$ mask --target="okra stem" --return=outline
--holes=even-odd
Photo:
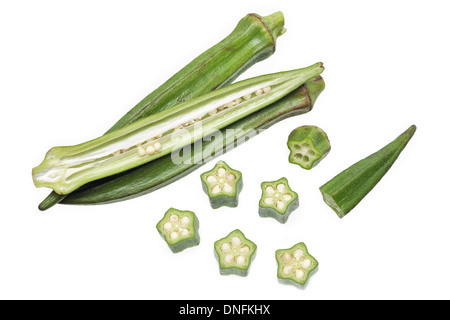
[[[182,151],[187,155],[185,161],[175,164],[169,154],[164,157],[123,173],[93,182],[68,195],[61,203],[82,205],[91,204],[102,204],[125,200],[155,191],[185,176],[221,154],[230,151],[239,144],[244,142],[283,119],[308,112],[312,109],[313,104],[324,88],[324,82],[322,77],[318,76],[275,103],[219,131],[219,139],[204,139],[198,149],[192,145]],[[211,149],[215,152],[205,152]]]
[[[275,52],[277,38],[285,32],[284,25],[284,16],[280,11],[264,17],[254,13],[246,15],[229,35],[214,46],[204,52],[192,61],[158,88],[146,97],[127,113],[112,127],[106,133],[112,132],[145,117],[170,108],[177,104],[191,99],[231,83],[241,74],[255,63],[267,58]],[[39,206],[39,210],[46,210],[61,201],[65,196],[52,191],[49,195]]]
[[[125,127],[95,139],[78,145],[67,147],[55,147],[47,153],[43,162],[33,169],[33,179],[37,187],[48,187],[60,194],[68,194],[86,183],[125,171],[161,157],[177,149],[194,142],[280,99],[308,80],[317,76],[324,70],[321,62],[310,67],[261,76],[241,81],[180,104],[176,107],[150,116],[135,122]]]

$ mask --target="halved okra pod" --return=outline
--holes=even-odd
[[[276,181],[266,182],[261,183],[262,195],[259,204],[259,215],[262,217],[271,217],[282,223],[286,223],[291,213],[299,207],[299,201],[298,194],[291,189],[286,178],[282,178]]]
[[[280,249],[276,251],[275,256],[278,267],[277,270],[277,276],[280,282],[285,283],[289,283],[297,285],[305,285],[308,279],[309,279],[310,273],[316,269],[318,265],[318,261],[312,256],[308,252],[306,245],[302,242],[301,242],[288,249]]]
[[[234,207],[238,207],[238,198],[243,186],[242,175],[240,171],[231,168],[223,161],[219,161],[213,169],[202,174],[201,175],[202,187],[204,191],[208,196],[210,201],[211,207],[215,209],[223,206]]]
[[[254,64],[271,56],[275,51],[277,38],[285,32],[284,23],[284,16],[280,11],[268,16],[262,16],[252,13],[241,19],[231,34],[215,45],[201,54],[141,101],[106,132],[112,132],[138,120],[173,107],[177,104],[199,96],[233,82],[237,77]],[[39,210],[45,210],[63,200],[65,196],[52,191],[48,197],[39,205]]]
[[[289,135],[287,144],[290,151],[289,162],[300,166],[305,169],[309,170],[316,165],[329,153],[331,146],[328,138],[325,132],[320,128],[316,126],[302,126],[295,129]]]
[[[215,254],[219,264],[220,274],[225,275],[234,274],[247,277],[250,265],[255,255],[257,247],[255,243],[246,238],[244,234],[237,228],[225,237],[215,242],[214,245]]]
[[[136,167],[161,157],[207,136],[265,107],[287,95],[305,82],[319,75],[324,70],[321,62],[306,68],[266,75],[238,82],[178,105],[174,108],[147,117],[120,129],[90,141],[74,146],[52,148],[46,155],[44,161],[37,167],[33,168],[33,181],[37,187],[48,187],[60,194],[67,194],[89,182],[116,174]]]
[[[320,187],[325,203],[333,209],[341,219],[350,212],[375,186],[389,170],[408,143],[416,131],[416,126],[413,125],[404,132],[388,145],[364,159],[361,160],[342,172]]]
[[[325,86],[322,77],[318,76],[314,79],[310,80],[285,97],[263,109],[232,124],[212,135],[213,139],[204,139],[198,148],[193,144],[183,149],[184,161],[175,163],[170,154],[136,168],[114,176],[92,182],[70,194],[61,202],[65,204],[81,205],[92,204],[102,204],[130,199],[140,195],[155,191],[187,175],[210,160],[230,150],[280,121],[293,116],[309,112]]]
[[[159,221],[156,227],[161,236],[165,240],[172,252],[176,253],[182,251],[187,248],[195,246],[199,244],[200,240],[198,229],[199,229],[199,222],[195,214],[190,211],[182,211],[172,208],[170,208],[165,214],[163,218]]]

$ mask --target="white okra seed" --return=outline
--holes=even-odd
[[[300,278],[299,279],[304,277],[304,273],[305,274],[303,270],[299,269],[297,269],[295,273],[296,278]]]
[[[151,154],[155,153],[155,148],[151,145],[147,147],[145,151],[145,152],[147,155],[151,155]]]
[[[239,237],[236,236],[231,239],[231,244],[232,242],[233,247],[238,247],[241,243],[241,241]]]
[[[292,255],[289,253],[284,253],[282,257],[283,262],[288,263],[292,261]]]
[[[308,259],[303,260],[300,264],[301,266],[301,267],[305,269],[309,267],[311,265],[311,261]]]
[[[171,230],[173,226],[172,225],[170,222],[166,222],[163,227],[165,229],[163,230],[169,231]]]
[[[214,194],[216,194],[220,192],[221,191],[221,187],[218,185],[217,185],[213,187],[212,192]]]
[[[226,175],[226,179],[231,182],[235,180],[236,178],[234,174],[232,173],[227,173]]]
[[[229,264],[229,263],[233,262],[234,258],[234,256],[230,254],[227,254],[224,258],[225,262]]]
[[[212,116],[216,114],[217,113],[217,109],[213,109],[215,110],[210,110],[212,111],[208,112],[208,115]]]
[[[118,150],[114,152],[113,155],[114,156],[120,155],[122,153],[120,152],[122,151]]]
[[[190,222],[190,218],[186,216],[181,219],[181,223],[183,226],[187,226]]]
[[[244,94],[243,99],[248,101],[249,100],[251,99],[251,93],[246,95],[245,96]]]
[[[285,194],[284,196],[283,194],[283,200],[286,201],[290,201],[292,198],[293,197],[289,194]]]
[[[276,203],[276,207],[279,209],[283,209],[285,206],[284,202],[280,200],[279,199]]]
[[[226,183],[225,183],[223,187],[223,190],[227,193],[229,193],[233,191],[233,190],[232,186]]]
[[[206,179],[208,183],[213,184],[211,183],[215,183],[217,182],[217,178],[213,175],[211,175],[206,178]]]
[[[262,94],[263,94],[263,89],[259,89],[255,91],[255,95],[258,96]]]
[[[139,156],[141,157],[145,156],[146,152],[146,150],[144,148],[140,147],[138,147],[137,150]]]
[[[275,191],[273,187],[269,186],[268,186],[265,191],[267,192],[265,193],[272,194],[275,192]]]
[[[268,197],[264,199],[264,203],[268,205],[273,205],[274,201],[274,199],[270,197]]]
[[[178,234],[178,233],[174,231],[174,233],[173,231],[170,235],[170,238],[173,240],[177,239],[179,235]]]
[[[265,87],[263,89],[264,94],[265,93],[267,93],[271,91],[271,87],[269,86]]]
[[[292,269],[292,267],[290,266],[285,266],[282,271],[285,275],[287,275],[291,273]]]
[[[248,253],[250,250],[251,249],[247,246],[243,246],[245,247],[242,247],[239,251],[244,254]]]
[[[170,216],[169,220],[173,223],[179,222],[178,221],[179,217],[176,215],[174,214]]]
[[[221,245],[221,249],[223,252],[227,252],[231,251],[231,245],[230,247],[229,243],[224,243]]]
[[[179,231],[180,234],[184,236],[188,234],[189,233],[187,229],[185,228],[180,228]]]
[[[237,264],[242,266],[242,264],[243,266],[245,262],[245,258],[242,256],[238,256],[236,259]]]
[[[281,192],[285,191],[286,187],[283,183],[281,183],[277,185],[277,189],[280,193]]]
[[[160,142],[155,142],[153,146],[156,152],[157,152],[161,151],[161,147],[162,147]]]
[[[219,176],[224,176],[226,174],[226,170],[223,168],[219,168],[217,172],[218,176],[221,177]]]
[[[298,260],[302,257],[304,253],[303,254],[303,250],[299,249],[297,249],[294,253],[294,258]]]

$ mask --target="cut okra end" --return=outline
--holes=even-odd
[[[257,247],[257,245],[250,240],[246,238],[244,234],[238,229],[236,229],[222,239],[218,240],[214,243],[214,249],[217,260],[218,259],[220,274],[225,275],[233,274],[241,276],[247,276],[251,262],[254,258]]]
[[[299,207],[299,201],[298,194],[289,187],[288,181],[285,177],[278,180],[270,182],[264,182],[261,184],[262,194],[259,204],[259,215],[262,217],[271,217],[281,223],[286,223],[291,213]]]
[[[239,194],[243,187],[242,175],[240,171],[231,168],[223,161],[219,161],[212,170],[206,172],[201,174],[202,188],[209,198],[211,206],[214,209],[224,206],[233,207],[237,207]]]
[[[301,242],[288,249],[280,249],[276,251],[275,256],[278,265],[277,272],[277,276],[279,280],[284,283],[289,283],[304,286],[308,280],[310,275],[318,266],[318,261],[314,257],[310,255],[305,244]]]
[[[182,211],[172,208],[170,208],[165,214],[163,218],[159,221],[156,227],[161,236],[166,242],[171,250],[175,253],[182,251],[190,247],[196,246],[200,243],[200,239],[198,230],[199,228],[199,222],[195,214],[190,211]]]
[[[315,126],[311,126],[302,126],[295,129],[289,135],[287,144],[290,151],[289,158],[290,163],[296,164],[305,169],[309,170],[315,166],[329,153],[331,146],[328,138],[325,132],[320,128]]]

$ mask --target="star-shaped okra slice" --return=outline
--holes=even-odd
[[[259,215],[262,217],[272,217],[281,223],[285,223],[292,212],[298,208],[299,204],[298,194],[291,189],[286,178],[282,178],[276,181],[266,182],[261,183],[262,195],[259,204]]]
[[[209,197],[212,208],[216,209],[222,206],[237,207],[238,203],[238,198],[243,186],[242,175],[239,171],[231,168],[223,161],[219,161],[212,170],[206,172],[201,174],[202,188]]]
[[[200,238],[198,230],[199,228],[199,222],[195,214],[190,211],[182,211],[172,208],[170,208],[165,214],[163,218],[159,221],[156,227],[161,236],[167,243],[170,249],[175,253],[179,252],[187,248],[195,246],[199,244]]]
[[[214,244],[215,255],[218,260],[221,275],[235,274],[241,276],[247,276],[250,265],[254,257],[257,247],[255,243],[245,237],[245,236],[238,228],[224,238],[217,240]]]
[[[318,266],[318,261],[312,256],[308,252],[306,245],[302,242],[301,242],[288,249],[281,249],[276,251],[275,255],[278,266],[277,273],[278,278],[283,282],[291,283],[300,285],[304,285],[307,281],[311,272],[315,270]]]

